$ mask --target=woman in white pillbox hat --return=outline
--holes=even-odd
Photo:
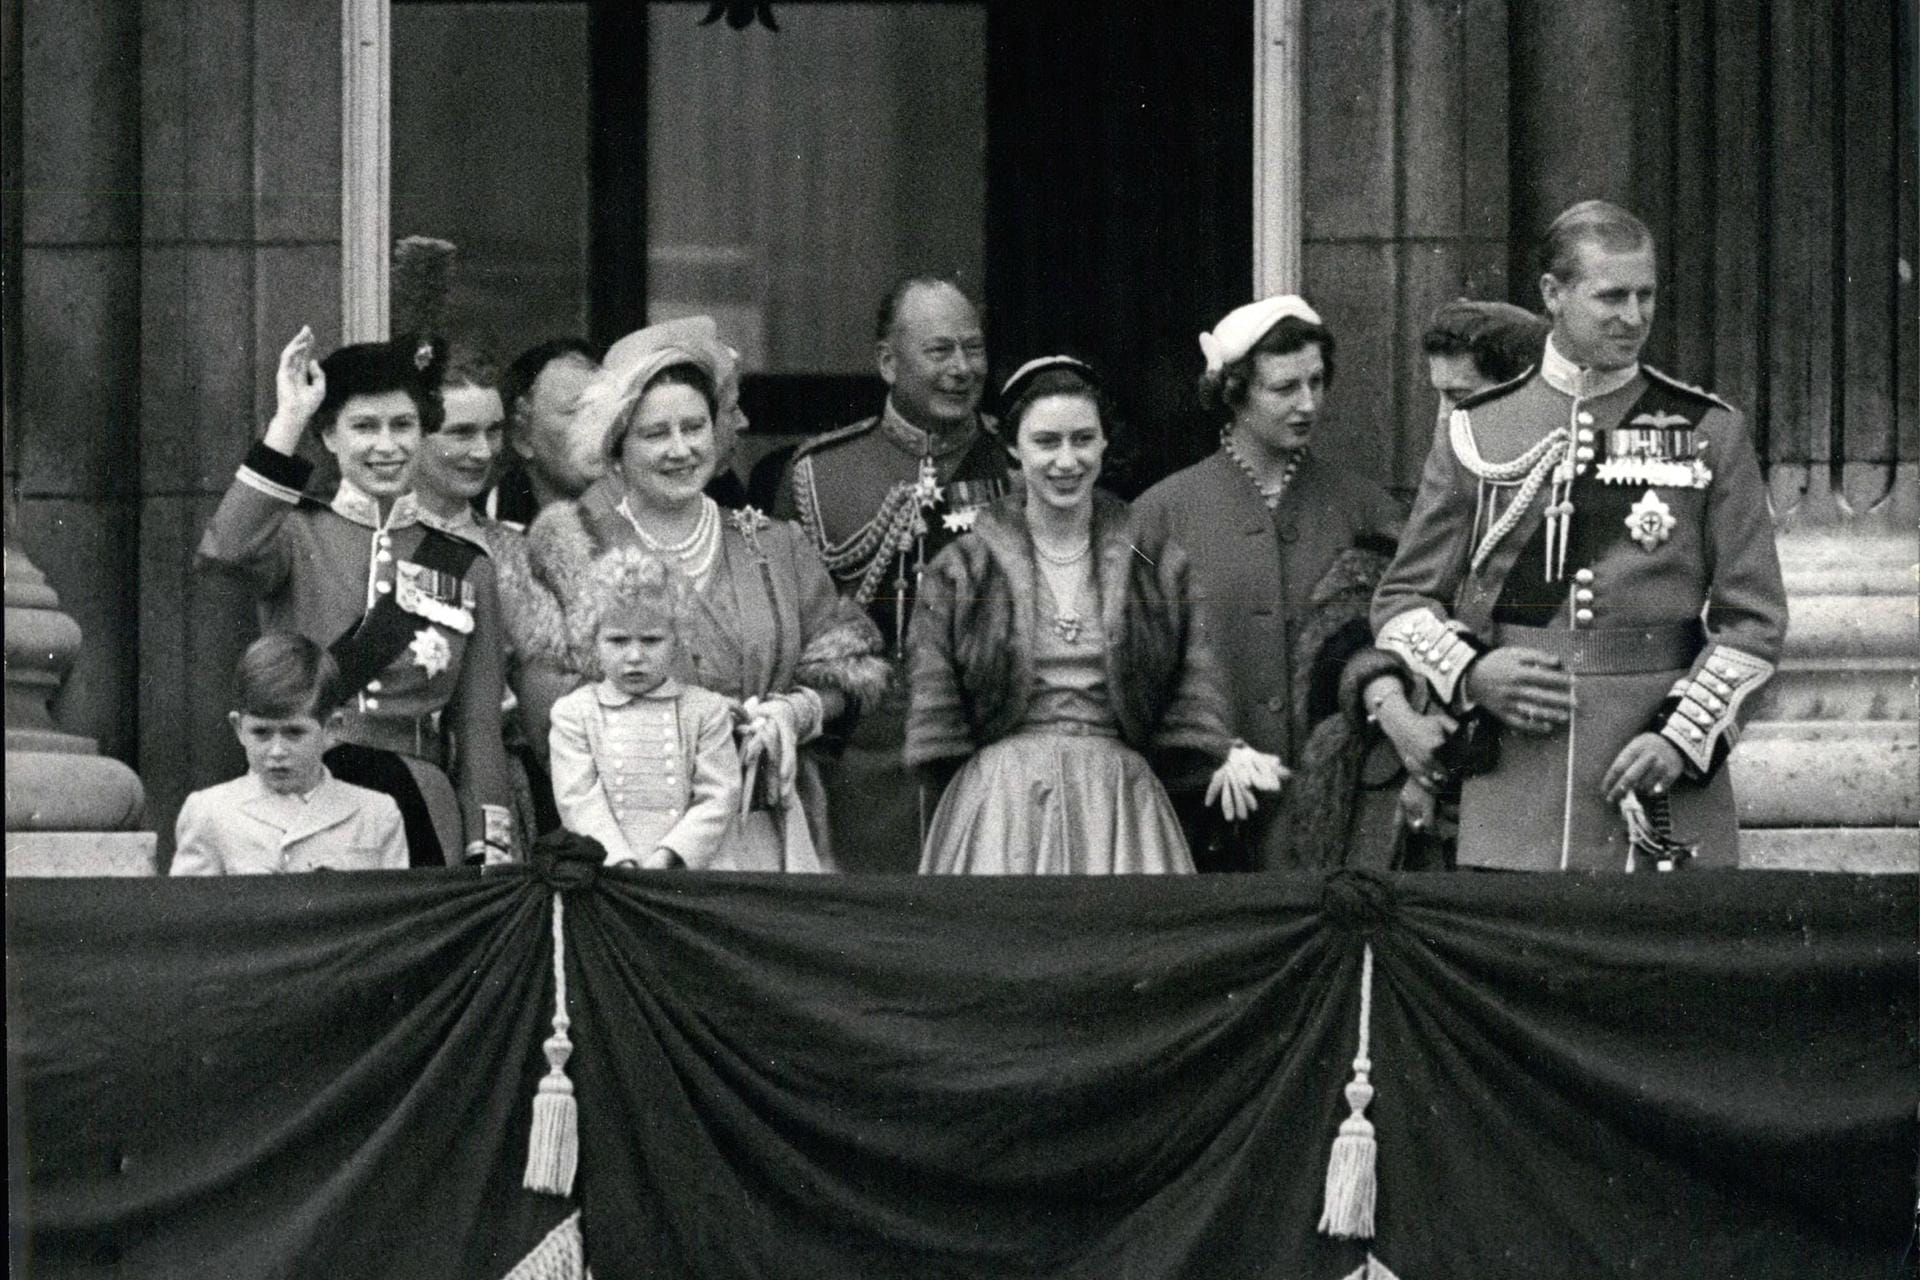
[[[1319,804],[1303,813],[1301,792],[1316,789],[1313,729],[1339,710],[1343,673],[1351,657],[1372,652],[1365,617],[1373,583],[1389,561],[1403,512],[1382,486],[1363,473],[1385,470],[1353,452],[1353,427],[1329,438],[1322,424],[1325,393],[1334,373],[1335,340],[1312,304],[1288,293],[1237,306],[1198,339],[1205,366],[1200,378],[1201,399],[1223,422],[1217,452],[1154,486],[1135,503],[1139,519],[1185,548],[1191,560],[1200,621],[1225,669],[1232,733],[1262,751],[1278,755],[1295,774],[1279,797],[1242,822],[1226,824],[1197,813],[1184,815],[1201,869],[1253,870],[1345,862],[1351,813],[1330,818]]]

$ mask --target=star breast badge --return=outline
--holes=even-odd
[[[1668,540],[1676,522],[1670,507],[1653,491],[1649,489],[1632,507],[1624,521],[1632,538],[1648,551],[1652,552]]]
[[[451,646],[443,635],[431,627],[425,627],[416,633],[409,646],[414,661],[430,679],[449,668],[452,660]]]
[[[957,533],[965,533],[972,529],[977,519],[979,510],[976,506],[943,514],[942,520],[946,531]]]

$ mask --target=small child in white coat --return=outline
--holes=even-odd
[[[390,796],[334,779],[321,757],[334,743],[344,694],[335,662],[320,646],[302,635],[272,632],[251,643],[238,663],[235,676],[236,706],[228,716],[247,758],[249,771],[240,778],[190,794],[178,815],[172,876],[275,873],[315,870],[405,870],[410,862],[400,809]]]
[[[635,547],[618,547],[601,557],[568,615],[577,651],[586,658],[594,681],[557,700],[551,711],[550,770],[561,821],[568,830],[596,839],[607,851],[608,864],[655,869],[708,867],[715,861],[740,805],[742,778],[730,703],[720,695],[672,678],[680,656],[676,621],[684,599],[682,582],[659,560]]]

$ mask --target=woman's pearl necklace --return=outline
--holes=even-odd
[[[684,540],[669,544],[651,535],[635,515],[627,499],[623,498],[618,507],[647,549],[659,555],[677,560],[682,571],[698,585],[704,582],[714,563],[720,543],[720,524],[717,502],[703,495],[701,499],[701,511],[693,530]]]
[[[1076,607],[1084,584],[1084,572],[1057,573],[1048,565],[1070,572],[1089,557],[1091,548],[1090,539],[1065,555],[1053,551],[1034,538],[1034,546],[1042,562],[1040,569],[1054,601],[1055,611],[1051,626],[1067,644],[1077,643],[1084,622]],[[1063,590],[1062,579],[1070,581],[1071,591]]]
[[[1276,509],[1299,469],[1305,450],[1299,447],[1289,451],[1280,476],[1276,482],[1264,484],[1240,452],[1231,429],[1227,428],[1222,434],[1222,442],[1229,456],[1260,492],[1264,503],[1270,511]]]

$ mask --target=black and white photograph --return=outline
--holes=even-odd
[[[1493,1280],[1531,1276],[1863,1280],[1920,1266],[1920,13],[1898,0],[0,0],[0,339],[4,340],[7,1129],[10,1274],[42,1280],[645,1280]]]

